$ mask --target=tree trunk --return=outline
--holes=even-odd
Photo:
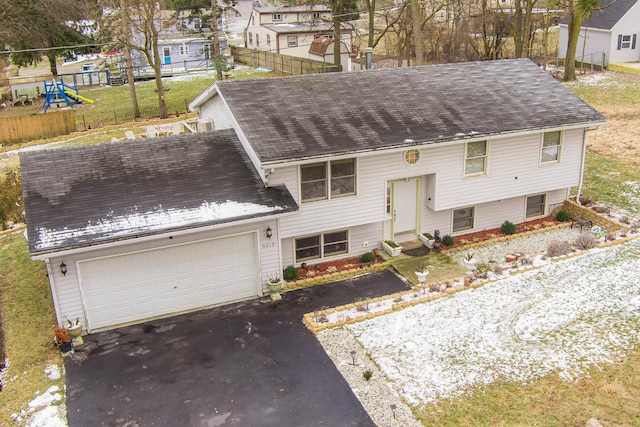
[[[57,69],[56,56],[55,51],[47,51],[46,55],[49,61],[50,65],[50,70],[54,78],[58,76]]]
[[[211,0],[212,30],[212,41],[213,53],[216,57],[216,60],[214,61],[216,69],[216,80],[220,81],[223,77],[222,70],[222,62],[218,56],[221,54],[221,51],[219,43],[219,35],[217,23],[218,19],[216,0]]]
[[[160,56],[158,50],[157,42],[155,42],[153,50],[153,66],[155,78],[156,88],[158,94],[159,108],[159,114],[161,119],[164,119],[168,117],[163,85],[161,71],[161,67]]]
[[[133,69],[131,49],[128,43],[130,39],[131,32],[129,26],[129,21],[128,8],[125,0],[120,0],[120,6],[122,13],[122,24],[123,36],[126,40],[124,49],[125,49],[126,70],[131,104],[135,119],[141,118],[141,115],[137,99]]]
[[[333,44],[334,64],[338,67],[338,71],[342,71],[341,56],[341,15],[344,11],[342,5],[342,0],[333,0],[334,3],[333,12],[334,17],[333,18],[334,31]]]
[[[410,0],[412,21],[412,26],[416,59],[415,65],[419,66],[424,64],[424,55],[423,40],[421,28],[421,16],[422,18],[421,9],[418,0]]]
[[[581,12],[577,10],[577,6],[575,6],[570,8],[568,15],[569,16],[568,25],[568,39],[565,68],[564,81],[571,81],[576,80],[575,68],[576,50],[581,29],[581,25],[583,16]]]

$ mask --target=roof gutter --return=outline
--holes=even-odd
[[[592,130],[607,123],[606,120],[596,122],[580,123],[566,126],[532,129],[524,131],[516,131],[499,133],[477,134],[469,134],[462,136],[439,140],[419,141],[415,141],[407,139],[395,145],[371,149],[353,150],[343,153],[338,153],[334,155],[328,154],[320,154],[312,156],[305,156],[284,160],[265,161],[261,162],[261,169],[268,169],[294,165],[318,162],[319,159],[325,159],[329,158],[334,159],[351,158],[356,154],[363,157],[385,153],[403,152],[408,149],[415,149],[428,148],[432,146],[438,146],[438,147],[485,140],[498,137],[519,136],[524,136],[539,133],[542,131],[553,131],[564,130],[585,129]]]
[[[200,233],[232,226],[240,226],[250,224],[282,217],[290,216],[298,213],[299,209],[298,207],[294,211],[290,211],[246,219],[237,221],[233,221],[200,227],[180,229],[139,237],[135,236],[127,237],[120,240],[108,242],[96,242],[90,245],[73,247],[66,250],[57,250],[53,249],[36,253],[31,255],[32,260],[46,260],[53,257],[60,257],[78,254],[79,253],[124,246],[133,243],[146,242],[186,235]]]

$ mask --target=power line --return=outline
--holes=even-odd
[[[93,47],[104,46],[112,43],[101,43],[99,44],[87,44],[79,45],[63,46],[59,46],[47,48],[38,48],[28,49],[14,50],[0,51],[0,54],[9,54],[27,52],[47,51],[56,50],[62,50],[78,48],[83,47]]]

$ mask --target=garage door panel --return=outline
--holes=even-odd
[[[255,296],[259,293],[256,234],[249,233],[241,235],[123,255],[79,263],[82,280],[82,290],[91,329],[126,323],[249,297]]]

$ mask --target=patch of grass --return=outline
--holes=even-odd
[[[625,164],[616,160],[593,153],[588,153],[586,157],[585,168],[585,174],[583,188],[583,194],[588,196],[600,202],[607,203],[625,210],[635,215],[640,215],[640,175],[637,171]],[[573,195],[577,194],[577,188],[573,188]],[[636,182],[635,186],[627,183]]]
[[[611,81],[606,81],[599,85],[575,83],[570,86],[571,90],[597,110],[610,117],[620,113],[626,113],[630,111],[636,111],[640,106],[640,86],[638,83],[638,76],[635,76],[622,73],[607,73],[611,77]]]
[[[467,270],[464,267],[457,263],[448,255],[431,251],[428,255],[420,257],[413,257],[402,254],[400,256],[391,258],[390,261],[392,266],[395,270],[414,284],[418,284],[417,276],[415,274],[416,269],[421,265],[425,265],[430,274],[427,277],[426,284],[431,283],[438,282],[442,280],[451,279],[463,276]]]
[[[626,359],[615,364],[599,368],[595,367],[590,371],[590,377],[575,383],[565,381],[555,376],[549,376],[535,381],[527,385],[512,383],[499,383],[476,389],[470,395],[413,410],[423,425],[452,426],[470,425],[479,426],[522,426],[526,425],[547,426],[582,426],[592,417],[601,418],[603,425],[640,425],[640,349],[634,349]]]
[[[0,239],[0,309],[2,313],[5,338],[5,352],[9,364],[4,382],[4,387],[0,395],[0,425],[10,425],[10,414],[17,412],[36,396],[36,392],[43,392],[52,385],[58,385],[62,390],[65,380],[49,381],[44,373],[45,366],[52,364],[62,365],[59,351],[52,345],[53,329],[56,323],[51,294],[44,263],[31,261],[25,239],[20,235],[13,235]]]

